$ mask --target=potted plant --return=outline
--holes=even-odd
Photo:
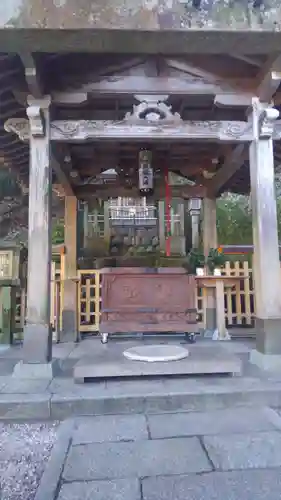
[[[211,248],[208,255],[206,260],[206,264],[208,269],[211,274],[215,274],[215,270],[218,269],[222,268],[225,262],[225,256],[221,247],[217,247],[219,248]],[[219,274],[219,272],[216,273]]]
[[[205,259],[204,254],[200,251],[196,249],[192,249],[188,254],[183,265],[184,268],[191,274],[198,274],[197,270],[200,269],[204,269],[205,265]]]

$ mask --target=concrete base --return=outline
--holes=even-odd
[[[130,360],[148,362],[161,362],[178,361],[186,358],[189,354],[188,350],[180,346],[169,344],[165,345],[144,345],[133,347],[127,350],[123,353],[125,357]]]
[[[0,345],[0,353],[1,353],[5,352],[11,348],[11,345],[9,344],[4,344]]]
[[[146,376],[152,377],[166,376],[206,374],[241,374],[241,360],[237,357],[227,352],[216,343],[213,347],[204,347],[201,345],[188,345],[189,356],[176,362],[172,361],[147,363],[143,361],[133,361],[125,358],[123,354],[124,350],[124,343],[115,343],[100,346],[92,356],[86,356],[77,363],[74,368],[74,378],[76,382],[82,383],[87,379],[100,379],[104,380],[118,378],[136,378]],[[136,343],[127,343],[126,347],[136,347]]]
[[[206,330],[214,332],[214,331],[216,328],[216,308],[207,307],[206,310]]]
[[[50,362],[52,358],[52,330],[51,325],[47,324],[33,324],[27,323],[24,328],[24,337],[23,358],[25,363],[39,363],[45,364]]]
[[[53,370],[53,363],[25,363],[21,361],[15,365],[12,377],[16,378],[25,379],[43,379],[52,380],[54,375]]]
[[[256,341],[257,351],[264,354],[274,356],[279,354],[281,358],[281,318],[256,318],[255,326],[256,332]]]
[[[63,310],[62,313],[62,339],[60,339],[64,342],[68,342],[75,341],[77,340],[77,326],[76,315],[74,311],[70,310]]]
[[[281,370],[281,354],[265,354],[260,352],[255,349],[251,351],[250,356],[250,361],[251,363],[256,365],[260,368],[264,370],[272,371],[277,370]]]

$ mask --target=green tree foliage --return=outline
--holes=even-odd
[[[226,245],[249,245],[253,243],[252,232],[252,215],[250,199],[249,197],[234,195],[223,195],[217,202],[217,218],[218,240],[219,244]],[[281,198],[277,197],[277,212],[278,224],[279,240],[281,240]]]
[[[62,244],[64,241],[64,224],[63,220],[59,220],[54,224],[52,232],[52,242],[55,246],[57,244]]]

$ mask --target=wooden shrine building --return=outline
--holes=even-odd
[[[254,273],[256,288],[256,317],[257,345],[252,357],[254,362],[266,366],[281,362],[281,282],[278,243],[274,173],[281,161],[281,120],[278,115],[281,104],[281,6],[277,0],[247,2],[215,0],[161,0],[97,1],[2,0],[0,11],[0,146],[1,168],[5,166],[22,190],[8,211],[11,221],[19,217],[22,224],[28,209],[28,275],[27,314],[24,332],[25,363],[48,364],[52,358],[50,320],[51,209],[57,214],[63,200],[65,211],[66,282],[64,293],[64,310],[69,333],[75,329],[74,315],[77,304],[75,292],[77,265],[77,204],[79,200],[104,199],[120,196],[139,196],[137,174],[140,149],[150,150],[154,175],[154,200],[161,201],[165,196],[165,172],[171,171],[189,180],[189,184],[172,187],[171,197],[203,199],[204,248],[217,247],[215,200],[222,192],[250,193],[253,213]],[[99,173],[112,168],[119,174],[113,183],[98,184],[93,181]],[[208,306],[210,318],[214,308],[213,297],[210,293]]]

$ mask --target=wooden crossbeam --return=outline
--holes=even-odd
[[[24,67],[26,80],[29,92],[35,98],[42,98],[44,94],[42,82],[40,76],[38,72],[37,66],[33,56],[30,52],[23,52],[19,54]]]
[[[276,55],[269,58],[268,59],[261,69],[257,77],[257,95],[261,101],[266,103],[270,103],[273,97],[280,85],[281,81],[281,55]]]
[[[179,117],[174,116],[171,121],[162,121],[151,122],[143,119],[136,122],[131,122],[130,117],[120,122],[112,121],[103,121],[83,120],[67,121],[59,120],[51,122],[51,140],[62,142],[79,142],[87,140],[117,140],[121,142],[128,141],[141,141],[145,140],[150,142],[161,141],[166,141],[173,142],[182,140],[220,142],[232,143],[239,142],[248,142],[252,140],[252,128],[249,123],[242,121],[181,121]],[[22,140],[29,140],[29,123],[27,119],[8,119],[5,124],[5,131],[16,133]]]
[[[239,85],[239,81],[231,79],[229,80],[223,79],[211,82],[206,82],[195,76],[191,76],[184,75],[180,77],[170,76],[146,76],[138,75],[134,76],[130,75],[125,75],[112,78],[107,78],[81,85],[79,89],[75,90],[69,90],[66,92],[56,92],[52,93],[53,102],[57,103],[75,101],[79,100],[77,94],[81,96],[86,93],[97,96],[100,95],[134,95],[138,94],[143,95],[162,95],[180,95],[184,96],[191,95],[215,95],[218,93],[237,94],[252,89],[253,85],[253,80],[245,79],[241,79],[241,87],[243,91],[236,90]]]
[[[75,189],[75,193],[78,198],[86,198],[95,195],[96,198],[107,199],[111,197],[115,198],[119,196],[124,197],[140,197],[138,187],[127,188],[119,184],[113,185],[97,186],[92,184],[88,184],[81,186],[77,186]],[[171,188],[172,193],[172,197],[187,199],[196,197],[197,198],[204,198],[206,195],[206,188],[203,186],[194,186],[184,185],[182,186],[175,186]],[[165,186],[163,185],[155,188],[152,198],[156,200],[163,199],[165,196]]]
[[[214,177],[209,181],[208,186],[208,195],[217,195],[223,187],[233,176],[241,167],[248,156],[248,147],[243,144],[239,144],[227,155],[225,161]]]

